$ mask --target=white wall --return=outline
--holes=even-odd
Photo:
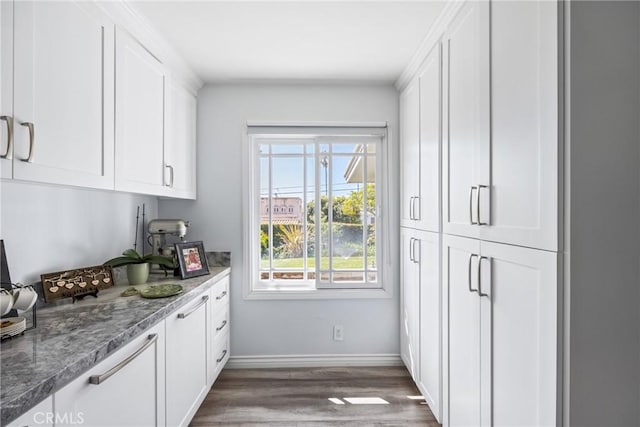
[[[0,186],[1,211],[0,216],[0,238],[4,239],[12,282],[32,283],[40,280],[40,274],[74,268],[101,264],[108,259],[117,256],[125,249],[132,247],[134,239],[136,206],[146,203],[147,220],[157,217],[157,198],[122,193],[57,186],[1,181]]]
[[[570,166],[570,239],[569,243],[570,275],[570,319],[569,415],[571,426],[640,426],[639,400],[640,370],[640,320],[638,306],[640,283],[639,259],[640,255],[640,134],[638,124],[640,116],[640,2],[571,2],[570,17],[570,148],[568,153]]]
[[[246,121],[332,121],[336,122],[389,121],[393,134],[390,142],[397,146],[398,94],[392,86],[377,86],[242,85],[208,86],[198,93],[198,201],[160,200],[159,209],[161,217],[190,219],[189,240],[203,240],[207,250],[230,250],[232,254],[232,337],[232,356],[319,354],[399,354],[399,276],[397,255],[393,263],[393,299],[372,300],[280,301],[245,301],[242,296],[242,283],[244,267],[242,233],[242,171],[243,167],[242,144]],[[398,254],[397,241],[398,214],[396,209],[392,216],[393,253]],[[341,342],[332,341],[332,328],[334,324],[344,325],[345,339]],[[397,173],[393,173],[392,187],[394,195],[398,192]],[[397,149],[394,149],[393,168],[397,172]]]

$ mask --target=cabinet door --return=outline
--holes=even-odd
[[[482,291],[488,295],[481,298],[482,372],[482,425],[507,426],[521,425],[556,426],[557,377],[558,295],[562,288],[558,286],[558,253],[500,244],[481,242],[482,264]]]
[[[160,195],[164,192],[163,168],[164,100],[164,71],[161,63],[148,51],[128,34],[118,29],[116,36],[116,137],[115,185],[116,190],[136,192],[147,194]]]
[[[195,199],[196,195],[196,97],[190,92],[173,79],[167,79],[165,111],[164,166],[165,170],[164,183],[167,188],[166,196]]]
[[[166,352],[167,374],[166,378],[167,390],[166,397],[168,402],[166,412],[167,426],[187,426],[208,391],[207,382],[207,368],[208,340],[206,327],[209,314],[209,297],[208,292],[203,297],[198,298],[182,307],[167,317],[166,322]]]
[[[477,238],[479,231],[477,211],[481,211],[481,222],[489,222],[488,202],[489,168],[489,29],[488,1],[466,2],[444,36],[444,46],[446,53],[445,73],[447,92],[445,103],[446,119],[444,128],[446,129],[443,168],[444,187],[443,192],[443,232]]]
[[[416,201],[415,216],[417,220],[415,227],[419,229],[436,232],[440,231],[440,224],[441,150],[441,71],[442,67],[441,54],[441,45],[439,42],[428,56],[419,74],[420,92],[420,135],[419,172],[420,178],[418,198]]]
[[[419,262],[420,303],[419,312],[419,340],[420,344],[419,357],[420,361],[418,386],[436,418],[440,421],[441,407],[441,380],[442,376],[441,363],[441,336],[442,324],[441,319],[440,252],[440,234],[421,231],[416,234],[418,249],[414,256]]]
[[[478,292],[477,272],[480,247],[480,241],[455,236],[443,235],[443,288],[445,295],[447,318],[444,348],[447,367],[444,378],[448,377],[443,394],[449,398],[445,401],[443,424],[447,426],[475,426],[479,424],[480,416],[480,368],[481,364],[480,341],[480,300]]]
[[[53,397],[49,396],[30,410],[13,421],[6,425],[6,427],[29,427],[33,426],[44,427],[53,427],[53,420],[52,416],[54,416],[53,407]]]
[[[165,426],[164,414],[165,392],[164,375],[165,368],[164,361],[165,342],[163,321],[127,344],[121,349],[60,390],[55,395],[56,426],[88,425],[95,426]],[[112,376],[103,375],[109,372]]]
[[[13,173],[15,179],[98,188],[113,189],[113,60],[113,39],[114,25],[95,5],[88,2],[19,2],[14,2],[14,101],[15,135]]]
[[[0,118],[0,177],[4,179],[11,179],[13,175],[13,154],[12,141],[10,142],[9,137],[13,138],[12,127],[13,129],[13,1],[2,1],[0,4]]]
[[[558,250],[558,21],[557,2],[492,2],[491,11],[491,181],[491,225],[481,227],[481,239],[549,250]]]
[[[420,293],[418,271],[416,260],[414,254],[417,250],[416,240],[413,236],[413,230],[401,228],[401,258],[402,262],[401,279],[401,356],[414,381],[418,383],[419,375],[419,313]]]
[[[400,95],[401,171],[401,226],[413,227],[416,205],[416,198],[420,192],[420,165],[419,161],[420,155],[420,102],[419,81],[415,78]]]

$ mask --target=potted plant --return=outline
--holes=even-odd
[[[124,251],[121,256],[108,260],[104,264],[112,267],[127,266],[127,277],[130,285],[135,285],[147,283],[150,269],[150,264],[159,264],[161,267],[171,269],[175,268],[174,262],[172,258],[158,255],[149,254],[142,256],[134,249],[129,249]]]

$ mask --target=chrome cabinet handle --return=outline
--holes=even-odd
[[[409,208],[409,216],[411,220],[415,219],[414,216],[414,204],[413,202],[415,198],[416,197],[412,196],[410,197]]]
[[[421,256],[420,247],[419,243],[418,245],[418,251],[416,252],[415,248],[415,244],[416,242],[420,242],[420,239],[418,239],[414,238],[413,241],[412,245],[413,249],[413,253],[414,259],[413,258],[414,263],[419,264],[420,262],[420,254]],[[416,253],[418,254],[416,257]]]
[[[420,201],[420,196],[415,196],[413,199],[413,206],[414,204],[413,211],[413,219],[416,220],[420,220],[421,215],[420,212],[420,205],[418,202],[418,214],[416,214],[416,207],[415,209],[416,201]]]
[[[226,290],[221,293],[221,294],[216,297],[216,300],[220,300],[226,296],[227,295],[227,291]]]
[[[183,313],[179,313],[177,317],[180,319],[184,319],[196,311],[208,301],[209,297],[210,296],[206,295],[204,297],[203,295],[201,302],[195,306],[190,310],[187,312]]]
[[[169,187],[173,187],[174,183],[174,169],[172,165],[165,164],[165,168],[168,168],[170,171],[170,180],[168,184],[165,184],[165,186]]]
[[[27,158],[20,159],[23,161],[29,163],[33,162],[35,133],[34,126],[35,125],[31,122],[21,122],[20,124],[27,127],[29,132],[29,153]]]
[[[216,328],[216,331],[220,331],[226,326],[227,322],[227,320],[224,320],[220,326]]]
[[[489,297],[489,294],[485,293],[482,292],[481,277],[481,270],[482,260],[488,260],[489,258],[482,256],[480,258],[479,256],[478,267],[478,292],[481,297]]]
[[[219,363],[223,360],[227,353],[227,352],[226,348],[221,354],[220,358],[215,361],[218,363]]]
[[[0,158],[10,160],[13,158],[13,125],[14,121],[12,116],[0,116],[0,120],[6,121],[7,125],[7,149],[5,154],[1,155]]]
[[[148,335],[148,341],[139,349],[117,365],[105,373],[101,375],[93,375],[89,377],[89,383],[94,385],[98,385],[104,382],[123,368],[132,361],[149,347],[157,341],[158,336],[157,332],[152,334]]]
[[[470,292],[474,292],[478,293],[478,290],[472,288],[471,284],[472,280],[472,274],[471,270],[472,260],[474,257],[478,257],[478,255],[472,253],[469,255],[468,264],[468,288]]]
[[[478,187],[476,186],[472,186],[470,187],[469,198],[469,212],[470,224],[473,225],[477,225],[478,223],[473,221],[473,191],[478,189]]]
[[[414,250],[413,241],[416,240],[412,237],[410,238],[409,247],[409,253],[410,261],[412,262],[416,262],[414,261],[414,257],[413,250]]]
[[[488,189],[489,187],[485,185],[478,185],[477,202],[476,210],[477,212],[477,224],[480,225],[489,225],[489,223],[481,222],[480,217],[480,192],[482,188]]]

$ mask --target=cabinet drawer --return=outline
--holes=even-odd
[[[213,364],[215,376],[217,376],[227,362],[229,358],[230,354],[230,335],[228,331],[226,333],[218,337],[214,340],[213,351],[211,363]]]
[[[6,426],[9,427],[18,427],[41,426],[45,427],[52,426],[55,418],[55,415],[53,411],[53,397],[49,395],[49,397],[15,420]]]
[[[229,276],[226,276],[217,283],[211,288],[211,292],[213,303],[214,316],[220,311],[224,309],[221,307],[228,306],[229,300],[229,282],[230,284]]]
[[[228,332],[230,328],[229,320],[229,313],[228,306],[224,306],[226,307],[221,307],[221,311],[217,313],[213,313],[213,321],[211,327],[211,332],[210,337],[215,340],[222,336]]]
[[[55,394],[55,412],[59,417],[56,421],[57,426],[84,424],[89,425],[112,426],[132,425],[141,426],[160,426],[165,424],[164,415],[164,376],[156,374],[164,371],[164,358],[165,350],[164,323],[161,322],[132,341],[65,387]]]

